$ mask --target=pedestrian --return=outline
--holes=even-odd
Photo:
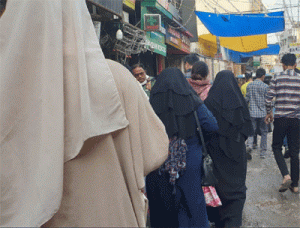
[[[260,158],[265,158],[267,150],[267,141],[268,127],[264,121],[267,114],[265,103],[266,96],[268,89],[268,85],[263,82],[266,74],[266,72],[263,68],[259,68],[256,72],[256,77],[255,81],[251,83],[247,86],[246,101],[249,106],[250,115],[254,130],[254,132],[260,132],[261,137],[260,150]],[[254,137],[252,136],[247,139],[247,151],[251,151],[253,148],[253,143]]]
[[[150,92],[155,82],[155,78],[147,75],[144,67],[141,63],[137,63],[139,64],[136,64],[131,67],[131,71],[133,75],[141,85],[143,89],[149,98],[150,95]]]
[[[275,75],[270,84],[266,99],[267,115],[265,119],[266,123],[270,123],[274,120],[274,126],[272,147],[276,162],[283,177],[282,183],[279,189],[279,192],[285,192],[288,188],[294,193],[299,193],[298,183],[299,181],[299,140],[300,96],[300,75],[295,72],[296,56],[293,54],[289,53],[284,55],[281,60],[283,68],[283,71],[277,75]],[[289,151],[291,167],[291,176],[288,170],[282,152],[283,141],[285,136],[287,136],[287,140]],[[272,100],[275,99],[275,112],[273,118],[272,107]]]
[[[150,102],[154,110],[165,126],[170,141],[169,148],[170,153],[168,158],[164,165],[157,170],[149,174],[146,179],[146,183],[147,195],[149,199],[150,215],[151,227],[208,227],[206,204],[201,184],[202,150],[201,142],[196,133],[196,123],[194,115],[194,111],[196,111],[204,132],[204,136],[207,142],[209,141],[209,132],[215,132],[218,128],[216,120],[187,81],[182,72],[177,68],[167,68],[161,72],[151,92],[150,98]]]
[[[28,0],[24,1],[9,0],[5,11],[0,20],[0,38],[1,42],[0,57],[0,145],[1,163],[0,172],[1,200],[0,227],[145,227],[147,204],[142,191],[145,185],[144,176],[159,167],[168,156],[168,140],[164,126],[154,112],[139,86],[128,70],[116,62],[106,61],[100,47],[91,18],[84,0]]]
[[[199,96],[200,96],[201,100],[205,100],[211,87],[211,83],[210,82],[207,78],[209,71],[208,67],[206,63],[202,61],[198,61],[193,65],[191,74],[191,78],[189,78],[187,79],[190,84]]]
[[[241,90],[244,97],[246,97],[246,93],[248,85],[252,82],[253,82],[252,73],[245,73],[245,78],[246,82],[241,86]]]
[[[184,57],[183,62],[184,62],[184,66],[185,74],[184,74],[186,78],[191,78],[191,74],[192,68],[195,63],[199,61],[199,58],[197,54],[196,53],[192,53]]]
[[[207,107],[213,114],[217,120],[219,128],[218,132],[213,135],[208,148],[214,163],[215,175],[218,180],[216,187],[217,192],[222,202],[222,206],[215,208],[208,208],[208,216],[210,221],[215,223],[215,227],[240,227],[242,224],[242,214],[244,205],[246,198],[246,181],[247,165],[245,141],[249,135],[253,135],[253,129],[247,104],[238,85],[233,73],[227,69],[218,73],[213,85],[210,90],[208,96],[204,102]]]

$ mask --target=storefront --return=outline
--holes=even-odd
[[[190,54],[190,39],[189,41],[190,36],[188,33],[184,33],[175,27],[168,25],[166,36],[167,52],[168,56],[166,61],[167,63],[167,67],[177,67],[183,70],[183,59],[185,55]]]
[[[193,35],[187,31],[188,30],[181,25],[182,21],[180,15],[179,10],[167,0],[144,0],[141,5],[141,28],[147,31],[147,40],[152,43],[152,45],[160,49],[154,48],[153,52],[157,54],[157,73],[161,72],[165,67],[176,66],[180,68],[182,56],[190,53],[190,42],[189,38]]]

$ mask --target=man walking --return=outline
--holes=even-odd
[[[265,104],[266,96],[268,89],[268,85],[263,82],[265,77],[266,71],[261,68],[256,71],[256,80],[248,85],[245,99],[249,105],[249,109],[252,122],[255,133],[258,129],[261,134],[260,155],[261,158],[265,158],[267,149],[267,140],[268,128],[264,120],[267,114]],[[254,136],[248,138],[247,145],[248,149],[246,150],[250,153],[253,148],[253,142]]]
[[[272,148],[278,166],[283,177],[282,183],[279,189],[279,192],[283,192],[290,188],[293,193],[299,193],[298,183],[299,179],[299,134],[300,102],[300,75],[295,72],[296,56],[293,54],[285,54],[281,60],[284,71],[274,77],[270,84],[266,100],[267,115],[265,119],[266,123],[273,121],[272,106],[272,101],[275,97],[275,103],[274,126]],[[283,138],[287,136],[291,166],[291,175],[290,175],[282,153]]]
[[[143,89],[147,95],[149,98],[150,96],[150,92],[155,82],[155,78],[147,75],[143,65],[139,63],[132,66],[131,71],[133,75],[136,79],[141,85]]]
[[[245,82],[241,87],[241,91],[244,97],[246,96],[247,88],[250,83],[253,82],[252,75],[252,73],[245,73],[246,84]]]
[[[184,61],[185,77],[187,78],[191,78],[191,74],[192,68],[195,63],[199,61],[199,58],[197,54],[193,53],[192,54],[188,54],[190,55],[185,56],[183,61]]]

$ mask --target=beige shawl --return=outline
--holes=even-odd
[[[129,127],[111,134],[91,139],[86,142],[79,155],[74,159],[65,163],[64,172],[64,188],[62,204],[60,209],[50,221],[44,225],[46,227],[145,227],[146,220],[145,216],[147,205],[141,190],[145,185],[144,180],[144,176],[156,169],[166,160],[168,152],[168,138],[164,126],[154,112],[144,92],[136,80],[126,68],[115,62],[109,61],[121,98],[122,104],[125,110],[127,119],[129,120]]]
[[[107,134],[126,127],[128,124],[112,74],[105,60],[96,37],[93,25],[84,0],[8,0],[5,12],[0,20],[0,167],[0,197],[0,225],[5,227],[18,226],[34,227],[39,226],[48,221],[59,208],[63,189],[63,163],[77,156],[82,147],[84,141],[95,136]]]

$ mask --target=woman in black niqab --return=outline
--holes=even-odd
[[[150,102],[155,112],[165,125],[170,141],[169,147],[170,153],[169,157],[165,163],[160,169],[153,172],[147,176],[146,185],[150,209],[150,218],[151,226],[156,227],[208,227],[208,222],[205,201],[201,185],[202,147],[200,142],[196,134],[196,123],[194,115],[194,111],[196,111],[204,132],[204,136],[208,141],[208,132],[215,132],[218,128],[216,120],[187,81],[182,72],[176,68],[166,68],[158,77],[151,91],[150,98]]]
[[[182,72],[177,68],[169,68],[163,71],[158,77],[156,81],[155,85],[152,89],[150,96],[150,102],[155,112],[160,118],[164,124],[166,128],[167,133],[170,139],[174,134],[181,138],[185,139],[194,135],[195,133],[194,115],[193,113],[203,102],[196,93],[187,81]]]
[[[223,205],[218,208],[209,208],[208,213],[209,219],[215,223],[217,227],[238,227],[242,225],[242,212],[246,197],[246,187],[245,183],[246,179],[247,165],[245,141],[247,137],[253,135],[253,129],[248,108],[245,100],[231,71],[220,71],[217,75],[212,87],[209,92],[207,99],[205,100],[205,104],[216,118],[219,126],[219,130],[214,136],[211,141],[209,150],[215,166],[215,174],[219,181],[216,188]]]

